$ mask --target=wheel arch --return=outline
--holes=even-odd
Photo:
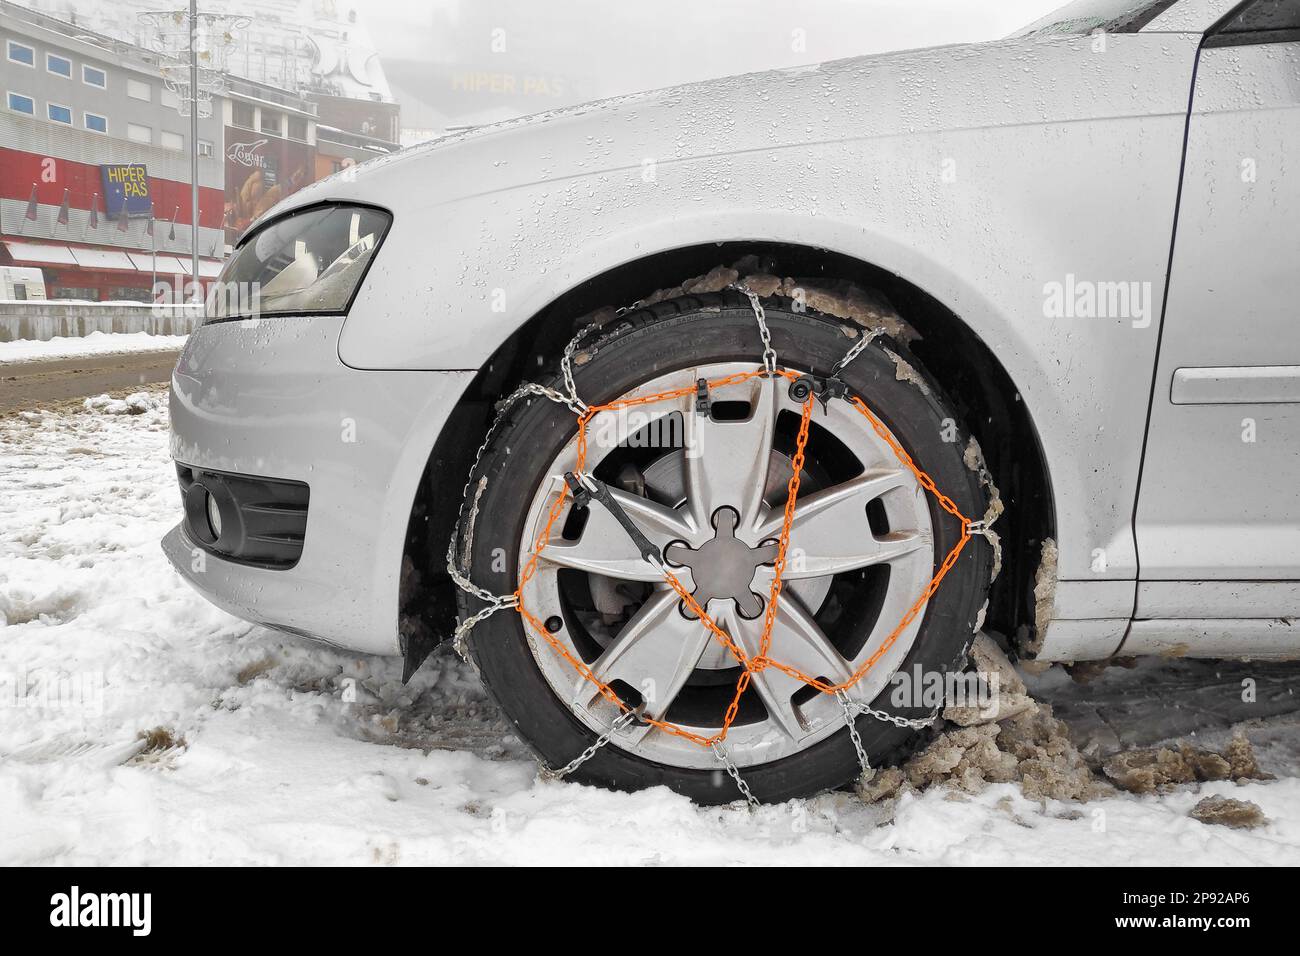
[[[1033,589],[1041,541],[1056,534],[1051,475],[1033,415],[1007,369],[970,325],[938,298],[909,279],[853,256],[802,244],[767,241],[736,241],[691,245],[657,252],[616,266],[574,285],[522,322],[483,365],[461,397],[429,454],[411,511],[402,558],[399,623],[408,676],[455,625],[454,587],[444,568],[446,549],[461,504],[460,491],[491,420],[494,404],[521,382],[541,375],[554,365],[583,318],[603,308],[623,306],[751,254],[779,266],[780,274],[798,277],[801,281],[845,281],[883,293],[920,337],[909,347],[951,397],[963,426],[978,442],[1006,510],[996,527],[1004,542],[1016,542],[1018,547],[1004,547],[1003,569],[993,584],[985,625],[1013,648],[1027,646],[1035,636]]]

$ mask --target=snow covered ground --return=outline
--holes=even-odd
[[[179,350],[183,348],[187,335],[155,335],[143,332],[129,333],[107,333],[96,331],[81,337],[57,337],[45,341],[24,339],[10,342],[0,342],[0,365],[16,362],[57,359],[139,352]]]
[[[1029,801],[1011,784],[996,785],[973,797],[936,789],[902,798],[891,822],[847,792],[765,808],[699,808],[664,790],[625,795],[536,779],[536,767],[502,723],[469,671],[445,650],[430,660],[409,686],[401,686],[398,661],[353,656],[248,625],[217,611],[191,592],[165,563],[157,540],[179,517],[175,474],[167,457],[165,393],[160,388],[133,400],[80,403],[0,418],[0,863],[1300,864],[1300,724],[1293,711],[1251,722],[1246,728],[1265,767],[1280,779],[1187,787],[1160,796],[1119,795],[1085,804]],[[1038,685],[1061,693],[1063,711],[1092,714],[1101,736],[1123,737],[1125,720],[1147,721],[1161,709],[1163,677],[1196,676],[1189,662],[1151,662],[1135,671],[1114,671],[1079,692],[1052,676]],[[1260,829],[1245,831],[1203,824],[1185,815],[1206,794],[1222,794],[1259,803],[1272,822]],[[1204,721],[1201,743],[1222,743],[1235,716]],[[1099,704],[1113,680],[1114,708]],[[1286,680],[1270,686],[1275,704]]]

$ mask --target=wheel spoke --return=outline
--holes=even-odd
[[[888,491],[906,486],[909,482],[909,474],[901,469],[879,469],[868,471],[848,481],[798,497],[792,529],[804,529],[806,535],[810,532],[814,535],[843,527],[845,535],[856,536],[863,533],[871,534],[865,506]],[[759,538],[780,536],[785,514],[780,506],[772,509],[758,528]]]
[[[712,515],[719,507],[729,506],[736,510],[740,518],[739,527],[749,528],[758,518],[768,477],[775,423],[777,383],[785,380],[773,378],[756,378],[744,383],[752,410],[745,421],[718,421],[691,408],[685,412],[686,433],[685,484],[688,506],[701,528],[709,529]]]
[[[877,538],[866,538],[846,546],[842,553],[810,553],[792,533],[787,564],[782,576],[785,582],[829,576],[871,566],[905,559],[918,552],[928,552],[933,546],[930,532],[901,531],[888,533]],[[772,568],[760,565],[755,576],[755,587],[765,589],[771,584]]]
[[[841,573],[870,565],[891,562],[932,545],[931,533],[905,530],[892,531],[878,536],[872,531],[866,505],[888,491],[908,486],[911,477],[903,470],[873,470],[849,481],[812,493],[796,502],[784,579],[795,580]],[[779,537],[784,517],[782,509],[774,508],[760,527],[760,538]],[[771,569],[759,568],[759,580],[771,580]]]
[[[540,554],[540,558],[560,566],[625,580],[655,582],[663,581],[663,575],[644,560],[628,533],[605,507],[597,502],[591,502],[587,519],[578,540],[567,540],[555,534]],[[672,541],[689,539],[693,532],[685,516],[668,507],[619,489],[609,488],[613,497],[651,542],[662,549]]]
[[[787,593],[782,595],[774,623],[768,657],[811,678],[821,678],[839,682],[851,677],[851,669],[797,598]],[[798,740],[812,731],[806,718],[791,698],[806,686],[805,682],[773,666],[769,666],[753,674],[751,684],[760,696],[773,722],[793,740]],[[727,629],[749,657],[759,654],[764,619],[747,620],[736,613],[733,606],[724,613]]]
[[[891,585],[886,594],[873,628],[857,657],[860,661],[874,652],[897,627],[904,616],[921,595],[922,589],[932,570],[932,558],[917,550],[905,557],[891,568]],[[892,651],[877,665],[877,669],[888,673],[897,661],[896,655],[906,652],[924,620],[924,613],[919,613],[899,634]],[[901,581],[912,581],[914,586],[891,586],[895,576]]]
[[[592,673],[605,685],[619,679],[640,692],[646,705],[646,715],[658,719],[665,713],[694,669],[712,636],[701,622],[685,620],[677,610],[679,598],[673,590],[662,590],[653,594],[591,666]],[[596,691],[594,684],[580,677],[575,687],[574,702],[584,707],[589,705]]]

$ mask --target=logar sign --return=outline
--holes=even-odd
[[[228,126],[225,131],[225,217],[226,241],[231,244],[248,225],[277,202],[309,183],[313,164],[312,148],[306,144]]]

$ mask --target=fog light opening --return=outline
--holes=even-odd
[[[209,492],[206,496],[206,503],[205,508],[208,526],[214,542],[220,539],[222,532],[222,521],[220,508],[216,498]]]

